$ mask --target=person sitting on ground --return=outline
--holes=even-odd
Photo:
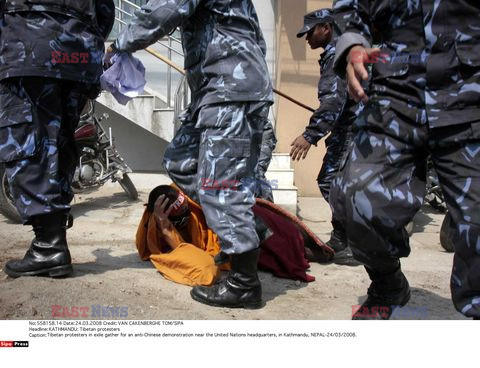
[[[136,234],[136,246],[142,260],[150,260],[157,270],[168,280],[191,286],[202,285],[211,285],[220,278],[221,270],[230,270],[230,264],[221,264],[218,256],[221,252],[218,236],[208,227],[201,207],[173,185],[162,185],[152,189]],[[306,245],[314,249],[318,260],[328,261],[333,255],[332,250],[321,242],[313,233],[294,216],[265,200],[258,199],[254,209],[255,215],[261,217],[270,230],[270,235],[262,244],[259,262],[259,269],[271,272],[276,276],[309,282],[315,279],[306,273],[309,266],[306,256]]]

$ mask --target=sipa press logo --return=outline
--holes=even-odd
[[[29,347],[29,341],[0,341],[0,348],[14,348],[25,347]]]

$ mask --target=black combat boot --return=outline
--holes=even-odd
[[[395,308],[405,306],[411,297],[409,284],[405,276],[402,272],[400,266],[400,261],[397,266],[389,271],[376,271],[368,267],[365,267],[369,276],[372,281],[367,293],[367,299],[352,317],[352,320],[386,320],[390,318]]]
[[[330,240],[325,243],[334,250],[335,254],[333,260],[334,263],[341,265],[357,266],[361,264],[361,263],[354,259],[353,254],[351,249],[348,245],[347,237],[342,225],[336,221],[332,220],[333,229]]]
[[[221,251],[216,255],[214,257],[214,262],[216,266],[220,266],[230,262],[230,255],[227,254],[222,251]]]
[[[9,276],[15,278],[23,276],[40,276],[59,277],[66,276],[72,273],[71,258],[66,238],[66,229],[72,225],[73,221],[72,217],[68,213],[62,212],[36,216],[32,218],[31,222],[35,235],[30,247],[22,260],[12,260],[6,263],[3,271]]]
[[[257,309],[263,307],[261,284],[257,272],[257,266],[260,249],[258,248],[254,250],[240,254],[233,254],[231,257],[231,271],[225,279],[219,281],[210,287],[202,286],[196,286],[191,291],[191,295],[193,299],[199,302],[213,306],[221,307],[236,308]]]

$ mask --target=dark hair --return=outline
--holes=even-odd
[[[169,219],[175,226],[182,227],[186,224],[188,220],[190,215],[190,211],[187,200],[184,196],[184,194],[172,187],[168,185],[161,185],[156,187],[150,192],[147,204],[147,211],[153,212],[154,210],[155,203],[160,195],[165,195],[169,201],[169,205],[173,204],[181,198],[182,200],[178,207],[173,210],[169,215]]]

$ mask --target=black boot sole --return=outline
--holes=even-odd
[[[251,310],[260,309],[264,307],[266,302],[260,301],[234,304],[230,305],[226,305],[212,302],[209,301],[199,297],[193,293],[193,289],[190,293],[191,297],[196,301],[201,303],[204,304],[215,307],[232,308],[242,308]]]
[[[72,265],[63,265],[45,269],[41,269],[33,271],[22,272],[18,272],[11,270],[6,266],[3,271],[11,278],[16,278],[24,276],[45,276],[55,278],[65,277],[69,275],[74,271]]]
[[[362,265],[362,263],[355,259],[351,250],[350,247],[346,247],[340,251],[336,252],[334,256],[332,261],[333,263],[338,265],[353,266],[358,266]]]

